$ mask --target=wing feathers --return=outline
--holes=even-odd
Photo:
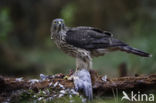
[[[76,27],[78,28],[71,29],[66,32],[66,42],[77,47],[85,49],[91,49],[106,48],[115,46],[119,46],[128,45],[116,39],[112,38],[110,34],[112,33],[100,31],[97,29],[89,27],[88,28],[86,27],[82,28],[84,27]]]
[[[92,27],[82,26],[78,26],[80,27],[71,28],[71,30],[89,30],[94,31],[98,33],[101,33],[106,36],[107,34],[107,36],[111,36],[112,38],[113,34],[107,31],[104,31],[98,28]]]

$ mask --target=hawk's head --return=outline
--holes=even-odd
[[[65,27],[64,20],[62,19],[56,18],[58,19],[54,19],[52,22],[52,32],[56,32],[54,33],[61,31],[62,29],[63,31]]]

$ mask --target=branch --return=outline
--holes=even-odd
[[[103,81],[103,76],[99,76],[95,71],[91,71],[92,80],[93,84],[94,95],[103,95],[107,93],[112,93],[112,90],[117,89],[120,91],[123,90],[147,90],[151,89],[156,90],[156,74],[150,75],[133,76],[122,77],[116,78],[110,78],[105,81]],[[74,88],[74,85],[72,80],[68,80],[64,78],[67,77],[63,74],[56,74],[52,76],[46,76],[48,77],[44,78],[46,80],[34,79],[30,79],[16,78],[12,78],[0,76],[0,101],[3,93],[3,98],[5,93],[6,96],[10,95],[8,96],[12,95],[10,93],[14,91],[21,90],[28,90],[32,89],[33,91],[37,92],[40,90],[48,88],[53,84],[53,91],[61,90],[61,88]],[[58,83],[60,84],[64,87],[62,87],[59,85],[56,84]]]

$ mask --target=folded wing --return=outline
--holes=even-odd
[[[66,42],[74,46],[85,49],[89,50],[93,49],[106,48],[118,46],[121,46],[128,45],[124,43],[119,40],[116,39],[112,37],[112,34],[108,32],[104,31],[102,31],[98,29],[91,27],[79,27],[71,29],[66,32]]]

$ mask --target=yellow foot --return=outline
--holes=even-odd
[[[63,78],[69,80],[73,80],[74,76],[73,75],[69,76],[68,77],[67,75]]]

